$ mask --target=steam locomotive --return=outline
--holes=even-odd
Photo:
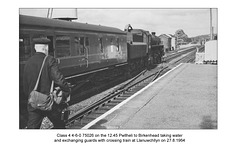
[[[59,63],[59,67],[61,71],[67,79],[73,78],[79,76],[86,75],[100,71],[108,70],[110,68],[116,68],[120,66],[127,66],[130,71],[140,67],[145,67],[153,63],[160,62],[163,55],[163,47],[160,43],[160,39],[153,34],[151,34],[147,31],[140,29],[133,29],[130,24],[126,26],[124,31],[116,28],[75,22],[52,19],[20,15],[19,18],[19,50],[20,90],[22,85],[22,79],[24,64],[35,52],[33,43],[33,39],[39,37],[46,37],[51,40],[49,47],[49,54],[55,57]]]

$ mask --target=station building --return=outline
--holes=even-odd
[[[162,43],[164,46],[164,52],[168,52],[171,51],[176,50],[176,45],[177,41],[176,43],[176,37],[170,34],[162,34],[158,37],[161,39]]]

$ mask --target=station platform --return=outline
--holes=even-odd
[[[179,65],[143,89],[126,100],[125,104],[120,106],[93,125],[89,129],[217,129],[217,65],[201,65],[184,63]]]

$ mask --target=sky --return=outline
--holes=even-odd
[[[206,34],[210,33],[210,8],[196,9],[162,9],[158,8],[152,9],[147,8],[143,9],[101,9],[97,9],[77,9],[77,15],[78,19],[77,22],[107,26],[119,28],[119,29],[123,30],[127,24],[131,24],[132,27],[136,29],[143,29],[152,32],[156,32],[157,35],[164,34],[175,34],[175,31],[179,29],[183,29],[186,34],[190,37]],[[42,17],[46,17],[47,15],[48,9],[44,8],[45,9],[31,9],[20,9],[19,13],[25,15],[37,16]],[[217,9],[212,9],[212,21],[214,29],[214,33],[217,33]],[[69,10],[63,10],[62,8],[61,12],[69,12]]]

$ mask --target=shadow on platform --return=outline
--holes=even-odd
[[[212,120],[211,116],[203,116],[202,121],[200,125],[200,128],[203,129],[217,129],[217,121],[216,120]]]

